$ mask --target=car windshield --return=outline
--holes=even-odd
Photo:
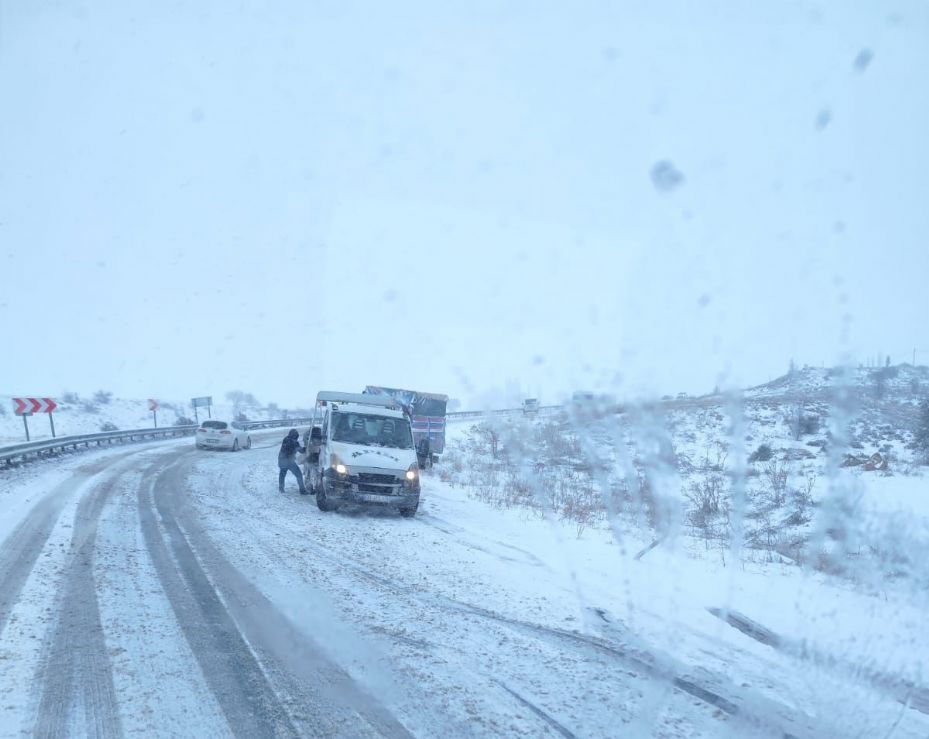
[[[0,367],[0,738],[19,736],[557,737],[663,739],[767,737],[929,739],[929,0],[395,0],[20,0],[0,0],[0,327],[6,358]]]
[[[413,449],[413,443],[410,426],[406,419],[351,412],[335,412],[332,419],[332,441],[369,446],[377,446],[401,449]]]

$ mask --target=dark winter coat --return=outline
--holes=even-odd
[[[300,444],[298,432],[293,428],[282,442],[278,459],[279,464],[289,464],[295,460],[297,452],[305,453],[306,449]]]

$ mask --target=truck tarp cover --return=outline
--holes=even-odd
[[[393,398],[406,408],[412,419],[413,440],[418,444],[423,440],[428,440],[432,451],[437,454],[444,452],[445,440],[445,427],[446,409],[448,397],[445,395],[376,386],[366,386],[364,393],[374,395],[385,395]]]

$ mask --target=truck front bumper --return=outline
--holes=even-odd
[[[414,508],[418,504],[420,496],[420,489],[406,487],[400,483],[387,485],[383,484],[374,485],[361,482],[355,477],[342,477],[327,469],[323,476],[323,482],[326,497],[332,501],[341,504],[377,505],[403,509]]]

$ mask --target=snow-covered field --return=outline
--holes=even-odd
[[[246,453],[209,453],[192,450],[189,438],[65,457],[57,466],[34,465],[3,472],[0,490],[0,735],[85,734],[236,736],[665,736],[926,737],[929,733],[925,593],[898,587],[876,590],[793,566],[724,562],[717,556],[699,556],[681,539],[666,542],[637,559],[649,536],[594,523],[579,536],[575,524],[518,507],[500,508],[481,501],[472,487],[441,481],[442,464],[425,478],[421,510],[412,521],[376,511],[322,512],[289,481],[286,495],[276,492],[276,448],[282,432],[267,432]],[[469,424],[452,424],[452,442],[467,436]]]

